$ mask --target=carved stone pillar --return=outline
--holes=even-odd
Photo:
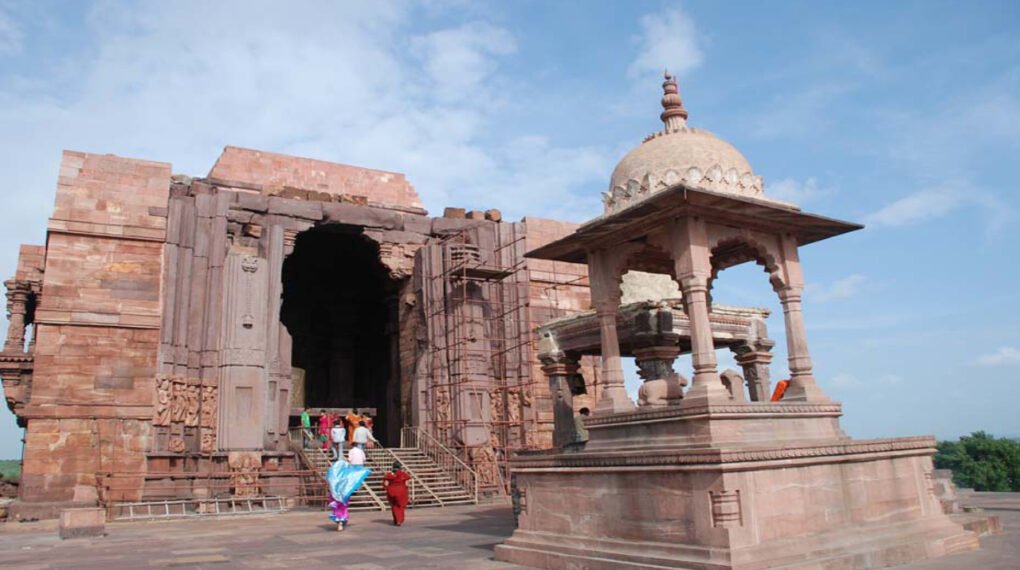
[[[626,392],[622,367],[616,323],[616,319],[621,293],[619,285],[619,268],[608,252],[599,251],[589,254],[589,278],[591,285],[592,301],[600,323],[601,351],[605,384],[601,397],[596,405],[595,413],[606,414],[632,411],[635,407]]]
[[[6,341],[4,345],[4,352],[24,352],[24,347],[28,293],[17,280],[9,280],[4,283],[7,289],[7,313],[9,321],[9,326]]]
[[[691,387],[687,395],[688,400],[699,398],[728,399],[729,395],[723,386],[717,368],[717,362],[709,317],[707,295],[707,279],[699,274],[681,279],[681,284],[685,308],[690,324],[690,336],[694,374]]]
[[[577,373],[580,367],[577,360],[568,358],[562,354],[542,358],[542,370],[548,379],[552,399],[554,426],[553,439],[554,447],[559,448],[575,441],[576,437],[572,396],[573,394],[570,384],[570,378]]]
[[[745,345],[733,349],[736,361],[742,368],[751,401],[769,401],[771,390],[769,366],[773,356],[768,350],[771,346],[762,350],[755,350],[752,346]]]
[[[708,281],[712,273],[712,269],[706,225],[702,219],[694,216],[679,218],[670,230],[667,246],[671,252],[675,267],[675,276],[681,287],[685,312],[689,320],[692,360],[694,371],[691,386],[684,398],[684,405],[693,405],[708,399],[723,401],[728,400],[729,394],[722,384],[717,368],[714,343],[709,316]]]
[[[791,375],[790,384],[784,396],[783,401],[829,401],[828,397],[819,388],[812,372],[812,363],[808,349],[801,307],[801,289],[792,287],[778,291],[783,310],[786,333],[789,368]]]
[[[655,407],[673,405],[678,405],[683,397],[683,387],[687,385],[687,379],[674,371],[672,365],[679,353],[679,346],[657,346],[634,350],[635,359],[639,375],[644,381],[639,391],[638,407]]]

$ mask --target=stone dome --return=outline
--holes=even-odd
[[[606,214],[617,212],[657,192],[681,182],[694,187],[767,200],[763,193],[763,179],[754,173],[748,161],[736,148],[708,131],[687,126],[686,121],[688,115],[681,102],[675,78],[667,73],[663,85],[664,95],[662,100],[664,129],[647,137],[643,143],[626,154],[613,171],[609,189],[603,196]]]

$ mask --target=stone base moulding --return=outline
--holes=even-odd
[[[815,410],[815,418],[792,406],[785,410],[797,423],[776,421],[785,411],[776,406],[767,425],[745,413],[718,426],[682,413],[655,411],[642,420],[640,412],[627,415],[627,421],[598,420],[605,427],[591,430],[592,440],[583,452],[526,454],[513,458],[512,470],[518,494],[528,497],[514,534],[495,550],[497,560],[546,569],[686,568],[704,570],[827,569],[849,570],[892,566],[978,548],[978,536],[947,518],[928,482],[935,442],[930,436],[857,441],[833,435],[825,409]],[[719,443],[679,443],[700,441],[695,432],[716,428]],[[747,435],[769,425],[773,428],[772,441]]]
[[[62,539],[101,536],[105,535],[106,510],[102,508],[80,508],[76,509],[65,509],[60,512],[59,525],[59,534]]]

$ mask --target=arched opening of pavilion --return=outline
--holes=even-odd
[[[373,432],[384,445],[395,445],[399,435],[399,368],[394,362],[397,357],[395,298],[399,282],[391,278],[387,269],[380,261],[378,244],[364,237],[359,227],[334,224],[314,228],[297,235],[293,252],[284,262],[282,272],[283,288],[281,318],[292,338],[291,364],[296,369],[292,413],[306,407],[315,415],[322,409],[344,413],[348,409],[375,410]]]

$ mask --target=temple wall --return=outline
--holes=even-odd
[[[533,331],[536,327],[552,319],[591,309],[587,265],[537,259],[525,259],[527,273],[526,277],[527,299],[532,342],[538,342]],[[535,398],[534,410],[537,416],[539,429],[535,437],[535,446],[541,448],[552,448],[553,418],[552,397],[546,377],[537,358],[537,349],[533,346],[529,366]],[[523,251],[530,251],[570,234],[576,230],[579,224],[541,218],[527,217],[523,220],[526,236]],[[593,407],[598,387],[598,370],[597,359],[586,357],[582,362],[581,373],[585,380],[587,394],[573,398],[575,410],[585,406]]]
[[[291,408],[293,339],[281,321],[282,267],[302,232],[337,224],[373,243],[395,289],[387,297],[391,378],[379,397],[390,412],[385,425],[392,438],[403,425],[430,426],[429,406],[444,401],[458,438],[471,444],[462,450],[464,459],[485,466],[486,486],[501,483],[493,468],[514,450],[551,446],[552,421],[547,383],[536,359],[534,329],[541,321],[589,307],[585,266],[524,259],[525,252],[574,231],[575,225],[533,218],[505,224],[496,210],[484,213],[452,209],[442,218],[426,218],[416,191],[400,174],[228,147],[205,180],[172,175],[169,164],[74,152],[64,154],[46,246],[24,246],[15,280],[42,281],[39,306],[26,311],[25,323],[34,319],[35,339],[29,354],[10,354],[3,371],[9,404],[27,424],[22,500],[41,509],[97,500],[96,473],[115,473],[116,485],[105,486],[121,501],[146,496],[144,481],[199,464],[224,472],[229,453],[256,453],[269,467],[288,461],[287,427]],[[483,271],[496,272],[458,290],[464,299],[443,299],[445,247],[459,240],[475,248]],[[437,389],[452,363],[468,382],[455,390]],[[446,349],[447,335],[465,348],[452,362],[433,359]],[[597,390],[595,369],[588,363],[589,394]]]
[[[91,503],[96,499],[95,474],[103,470],[137,472],[143,467],[149,432],[146,420],[152,415],[152,380],[156,367],[160,312],[160,280],[170,169],[168,164],[67,151],[62,160],[53,215],[49,222],[41,300],[35,316],[36,326],[35,361],[31,397],[22,414],[27,420],[21,499],[29,502]]]

